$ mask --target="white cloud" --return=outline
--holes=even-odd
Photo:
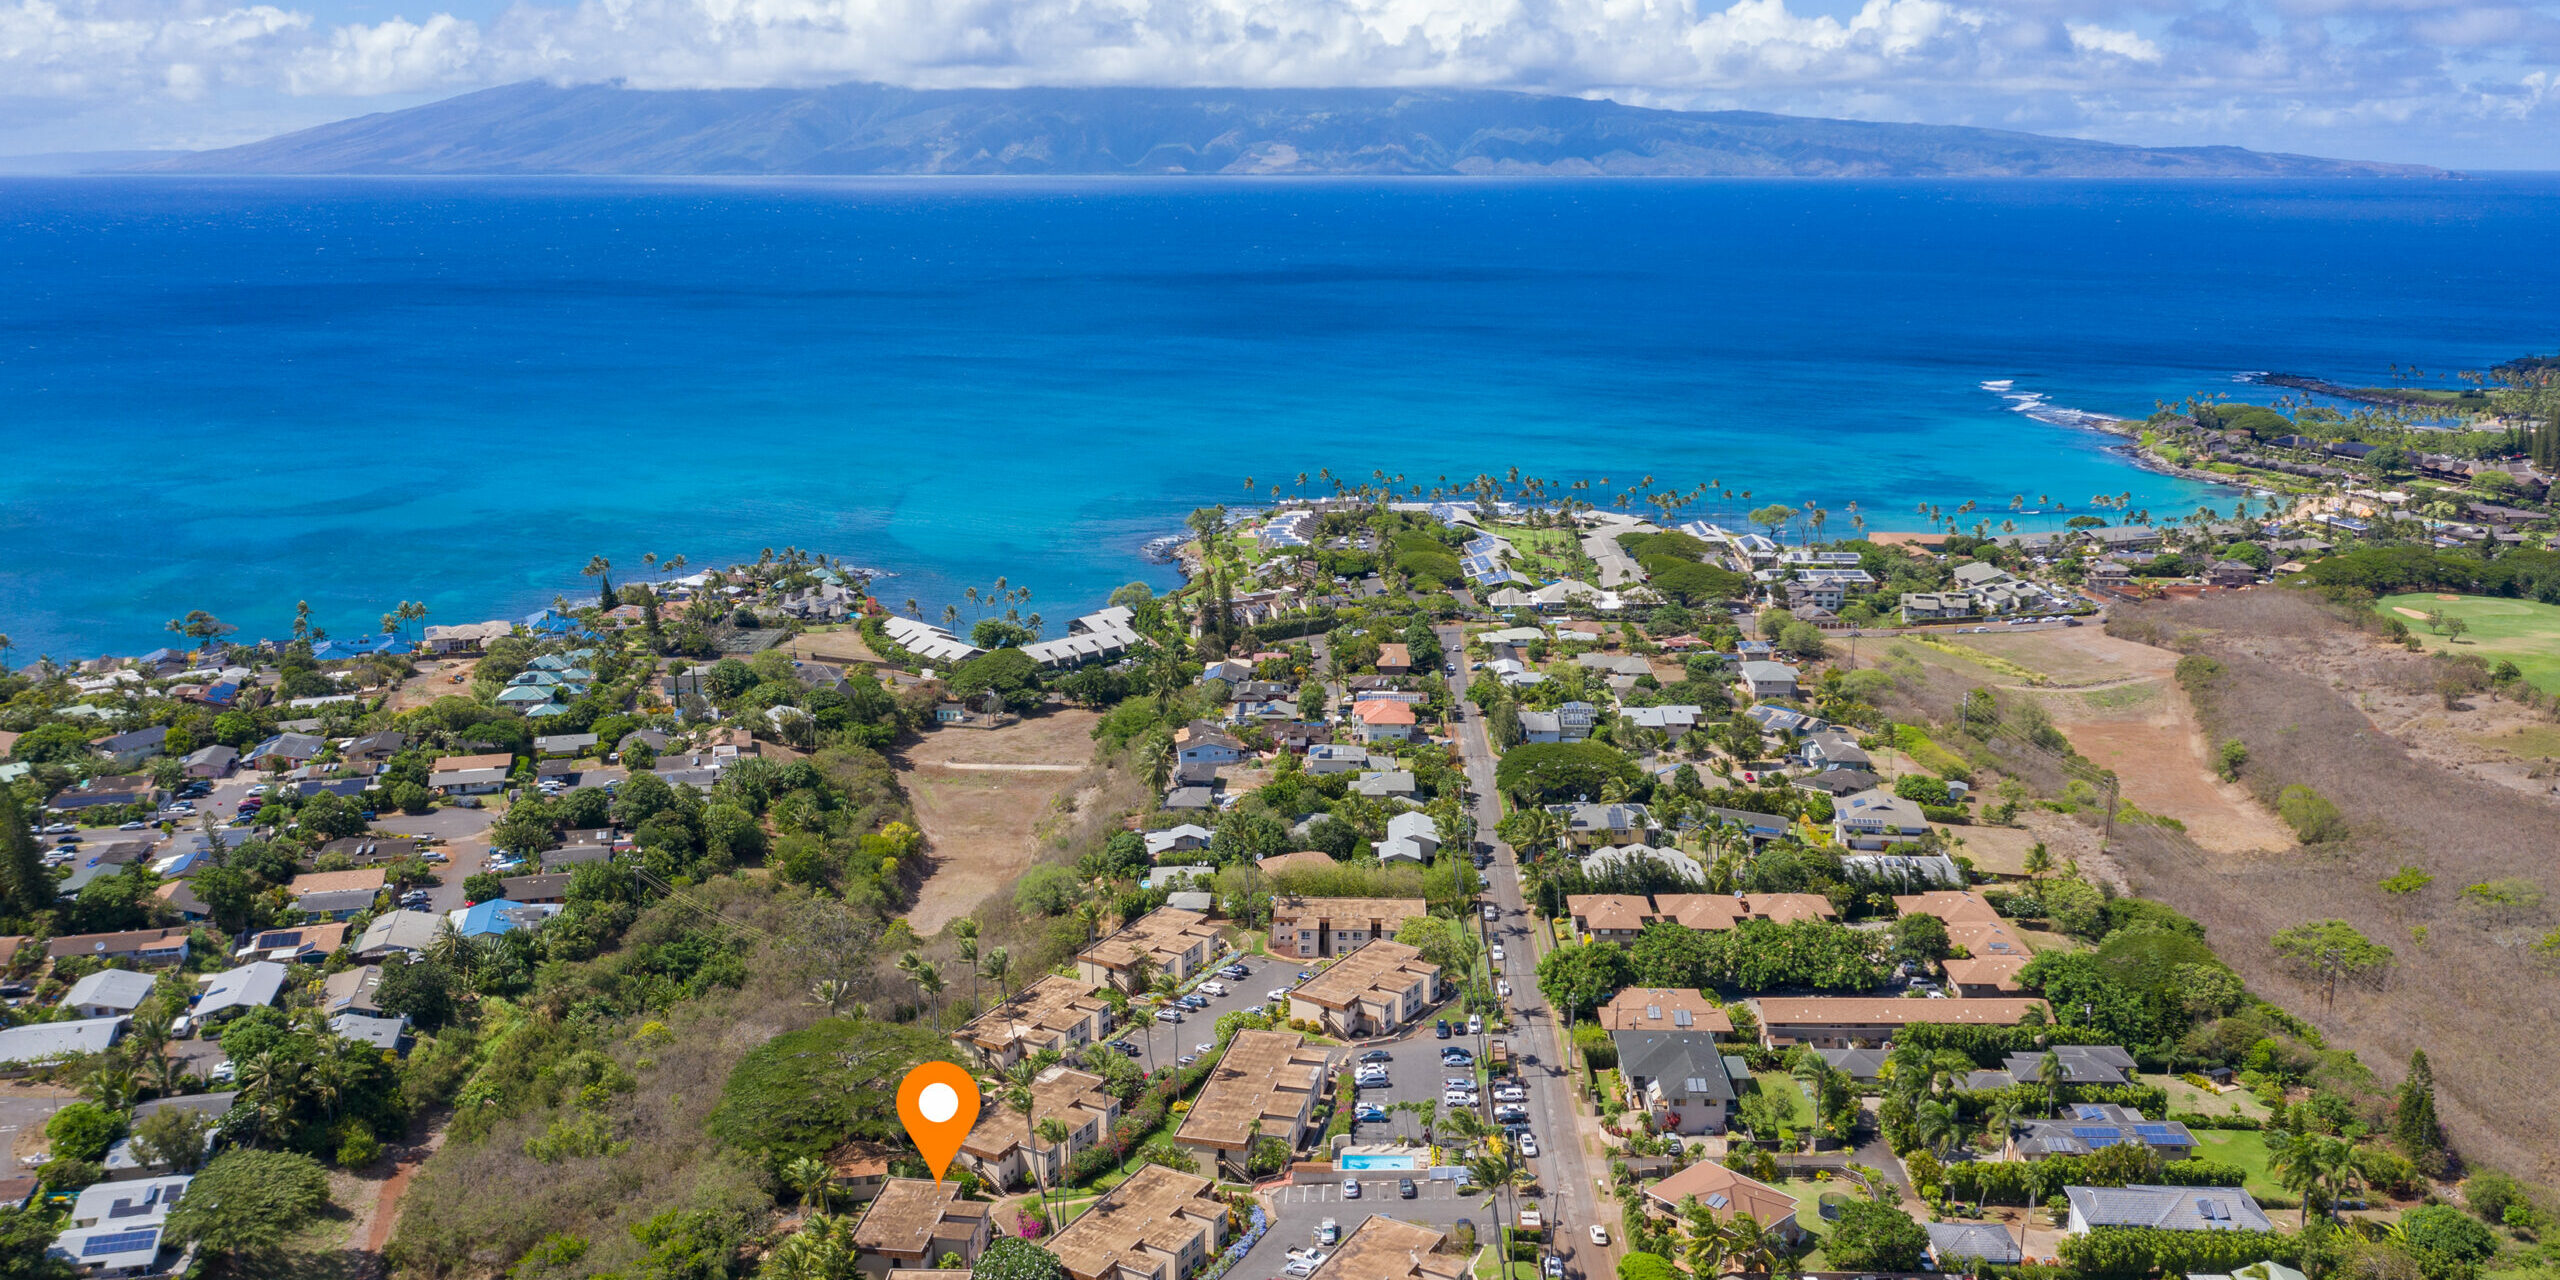
[[[2073,47],[2086,52],[2101,53],[2145,63],[2159,63],[2163,55],[2157,46],[2133,31],[2108,28],[2088,23],[2071,23],[2066,26]]]
[[[329,22],[306,9],[200,0],[0,0],[0,134],[18,140],[68,114],[188,123],[188,142],[225,129],[250,137],[299,112],[301,123],[515,79],[624,80],[641,87],[797,86],[866,78],[924,87],[1051,85],[1478,86],[1611,96],[1652,105],[1762,109],[2038,129],[2152,142],[2230,142],[2375,154],[2368,140],[2388,124],[2415,138],[2521,129],[2521,146],[2559,165],[2560,0],[1865,0],[1852,12],[1816,10],[1813,0],[525,0],[481,22],[441,12],[364,22]]]

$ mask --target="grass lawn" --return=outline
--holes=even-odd
[[[2377,599],[2374,607],[2384,615],[2404,621],[2429,650],[2479,654],[2493,663],[2502,658],[2513,662],[2538,689],[2560,693],[2560,607],[2527,600],[2468,596],[2441,600],[2436,593],[2410,593]],[[2441,610],[2446,617],[2463,619],[2469,630],[2457,641],[2433,632],[2424,620],[2425,614]]]
[[[2141,1083],[2161,1087],[2167,1092],[2171,1111],[2220,1116],[2235,1113],[2263,1121],[2267,1115],[2265,1106],[2251,1093],[2245,1090],[2219,1093],[2199,1088],[2173,1075],[2146,1073],[2139,1077]]]
[[[2280,1199],[2288,1203],[2295,1202],[2292,1194],[2273,1180],[2269,1172],[2267,1151],[2263,1134],[2256,1131],[2234,1130],[2193,1130],[2199,1144],[2197,1155],[2241,1168],[2247,1175],[2244,1189],[2262,1202]]]
[[[1800,1131],[1811,1126],[1814,1121],[1810,1101],[1804,1096],[1800,1083],[1790,1074],[1785,1072],[1766,1071],[1753,1073],[1758,1090],[1791,1109],[1793,1117],[1789,1126]]]

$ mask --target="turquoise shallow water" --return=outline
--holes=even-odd
[[[1878,527],[1902,525],[1913,504],[2134,491],[2139,505],[2182,512],[2209,495],[2122,464],[2095,434],[2029,419],[1980,383],[2005,378],[2059,406],[2132,414],[2261,368],[2374,379],[2394,361],[2453,370],[2553,346],[2560,299],[2560,178],[2417,184],[1263,182],[750,182],[60,179],[0,181],[0,607],[19,660],[152,646],[171,615],[207,607],[253,636],[284,634],[297,599],[333,630],[366,630],[397,599],[425,598],[440,622],[522,613],[589,586],[576,571],[597,552],[632,570],[649,550],[705,563],[793,544],[906,574],[884,590],[938,604],[1004,574],[1054,621],[1152,569],[1134,551],[1192,506],[1324,467],[1421,479],[1506,471],[1751,488],[1757,501],[1861,503]]]

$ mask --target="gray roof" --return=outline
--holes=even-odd
[[[2015,1264],[2022,1260],[2022,1248],[2003,1226],[1997,1223],[1933,1222],[1926,1225],[1932,1253],[1942,1266],[1955,1259],[1978,1259],[1997,1264]]]
[[[34,1024],[0,1030],[0,1064],[40,1062],[80,1054],[102,1052],[113,1044],[127,1020],[120,1016]]]
[[[434,942],[443,923],[442,917],[431,913],[406,910],[396,910],[376,916],[358,941],[355,950],[361,955],[393,951],[423,951]]]
[[[1854,1079],[1863,1081],[1876,1079],[1887,1057],[1887,1051],[1878,1049],[1850,1048],[1846,1049],[1822,1049],[1817,1051],[1831,1067],[1846,1073]]]
[[[339,1037],[366,1043],[386,1050],[395,1050],[406,1029],[406,1020],[401,1018],[376,1017],[352,1013],[341,1013],[330,1018],[328,1026]]]
[[[2121,1084],[2129,1082],[2137,1067],[2134,1058],[2119,1046],[2055,1045],[2047,1051],[2011,1053],[2003,1063],[2005,1071],[2019,1082],[2039,1080],[2043,1056],[2048,1051],[2059,1060],[2067,1084]]]
[[[266,1006],[274,1003],[289,972],[285,965],[272,961],[256,961],[215,975],[195,1007],[195,1016],[201,1021],[220,1013]]]
[[[1751,683],[1795,682],[1799,675],[1798,669],[1783,663],[1756,660],[1740,663],[1738,670],[1742,680]]]
[[[1665,1092],[1705,1100],[1730,1101],[1736,1096],[1722,1056],[1712,1034],[1642,1031],[1620,1031],[1611,1036],[1618,1049],[1620,1070],[1631,1079],[1666,1082]]]
[[[2242,1188],[2131,1185],[2116,1188],[2068,1186],[2063,1189],[2073,1211],[2090,1226],[2143,1226],[2174,1230],[2273,1230],[2273,1224],[2254,1199]]]
[[[85,976],[76,983],[62,1001],[64,1006],[74,1008],[91,1005],[130,1011],[150,995],[156,980],[149,975],[123,969],[103,969]]]

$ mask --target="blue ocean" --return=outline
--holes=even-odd
[[[631,578],[648,552],[707,565],[791,545],[902,574],[881,590],[932,609],[1002,575],[1055,625],[1131,579],[1167,580],[1136,551],[1198,504],[1295,493],[1300,472],[1433,484],[1486,472],[1750,491],[1702,515],[1775,501],[1861,507],[1873,528],[1917,527],[1915,503],[2072,503],[2126,491],[2158,514],[2232,497],[2135,469],[2057,409],[2132,415],[2199,392],[2268,399],[2236,375],[2270,369],[2370,382],[2398,364],[2447,373],[2554,346],[2560,307],[2560,177],[2393,184],[1923,182],[194,180],[13,179],[0,182],[0,610],[17,661],[152,647],[169,617],[203,607],[255,637],[286,634],[297,600],[334,633],[366,632],[399,599],[424,599],[435,622],[518,615],[593,588],[578,570],[600,553]]]

